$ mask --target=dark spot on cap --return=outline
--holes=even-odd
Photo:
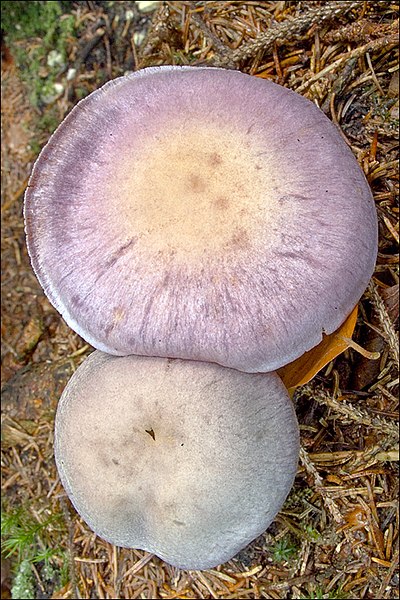
[[[179,526],[183,526],[186,524],[183,522],[175,519],[174,518],[173,523]]]
[[[234,232],[231,238],[229,245],[234,247],[237,248],[244,248],[248,246],[250,241],[249,239],[249,235],[245,229],[241,228],[237,228]]]
[[[206,188],[206,184],[203,178],[197,174],[191,173],[188,178],[188,184],[189,190],[193,192],[198,193],[204,192]]]
[[[222,165],[223,160],[220,154],[219,154],[215,152],[211,154],[210,153],[209,162],[210,166],[215,167],[220,165],[221,163]]]
[[[230,203],[228,198],[225,196],[218,196],[213,202],[215,207],[220,210],[226,210],[229,206]]]
[[[155,434],[153,429],[152,428],[149,430],[145,430],[145,432],[149,434],[153,439],[155,442]]]

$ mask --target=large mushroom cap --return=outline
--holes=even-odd
[[[276,373],[248,374],[210,363],[133,356],[118,358],[95,351],[79,368],[65,389],[58,406],[55,435],[55,454],[61,480],[77,511],[99,536],[119,546],[146,549],[179,568],[206,569],[226,561],[266,529],[282,505],[292,485],[296,471],[299,447],[298,427],[292,404],[282,383]]]
[[[363,293],[373,272],[377,249],[377,219],[370,189],[355,159],[335,127],[314,104],[282,86],[235,71],[192,67],[155,67],[110,82],[78,104],[53,135],[35,165],[26,196],[25,214],[28,245],[33,267],[50,300],[72,328],[98,349],[117,355],[134,354],[205,360],[250,372],[273,370],[293,360],[320,342],[323,332],[331,333],[344,321]]]

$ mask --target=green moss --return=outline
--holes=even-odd
[[[1,13],[2,27],[8,38],[11,41],[24,39],[32,37],[41,37],[48,36],[54,28],[56,20],[61,16],[61,8],[59,2],[55,1],[16,1],[1,1]]]
[[[2,539],[1,548],[2,556],[12,560],[14,574],[12,589],[12,598],[34,598],[35,582],[32,566],[34,563],[40,571],[42,579],[61,587],[68,581],[68,573],[65,567],[68,563],[63,552],[59,549],[55,548],[53,542],[53,534],[55,530],[60,531],[60,525],[63,519],[61,514],[52,514],[42,522],[38,522],[27,507],[21,506],[14,508],[7,508],[3,506],[1,516],[1,535]]]
[[[56,110],[48,109],[38,120],[37,124],[40,131],[45,131],[52,134],[59,124],[59,118],[58,114]]]
[[[296,554],[297,554],[298,548],[290,537],[288,536],[278,540],[272,548],[273,558],[275,562],[286,562]]]
[[[30,562],[27,560],[23,560],[19,565],[16,572],[13,584],[11,590],[12,599],[23,599],[30,600],[35,598],[34,574],[33,574]]]
[[[47,52],[52,49],[59,51],[65,59],[65,41],[68,36],[73,34],[74,30],[74,17],[71,15],[63,15],[60,2],[54,1],[17,1],[13,0],[1,2],[1,11],[2,27],[7,37],[8,42],[12,44],[17,41],[26,40],[34,38],[40,38],[41,42],[41,46],[34,51],[37,56],[42,56]]]
[[[301,600],[324,600],[322,599],[331,600],[343,600],[349,597],[348,594],[344,593],[340,588],[326,592],[321,588],[318,585],[313,592],[311,592],[309,596],[301,596]]]
[[[51,95],[55,93],[54,88],[59,72],[67,60],[67,43],[69,38],[75,34],[74,16],[67,14],[63,14],[62,3],[55,1],[13,1],[1,1],[1,8],[2,28],[6,36],[7,42],[19,68],[22,78],[27,85],[31,104],[36,107],[40,107]]]
[[[311,525],[309,524],[308,524],[303,527],[306,536],[310,542],[317,542],[320,540],[321,536],[320,532]]]

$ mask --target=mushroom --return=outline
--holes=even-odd
[[[208,569],[228,560],[267,528],[283,504],[295,478],[299,449],[299,434],[294,409],[283,384],[275,373],[250,374],[208,363],[136,356],[116,357],[95,350],[80,366],[68,384],[58,404],[55,433],[55,456],[62,484],[77,511],[99,537],[119,546],[144,549],[155,554],[172,565],[188,569]]]
[[[272,371],[288,363],[319,343],[324,332],[330,334],[342,324],[362,295],[373,272],[377,251],[377,217],[370,188],[352,153],[334,125],[312,102],[274,83],[231,70],[215,68],[163,66],[145,69],[109,82],[80,102],[57,129],[35,164],[26,195],[25,216],[28,249],[35,272],[48,298],[73,329],[97,349],[116,355],[133,354],[209,361],[248,372]]]

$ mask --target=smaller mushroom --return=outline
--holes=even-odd
[[[226,561],[266,530],[283,504],[293,482],[297,468],[299,445],[298,427],[293,407],[285,388],[276,373],[248,374],[210,363],[134,356],[115,357],[96,351],[78,369],[65,389],[58,406],[55,434],[55,457],[61,480],[68,495],[79,514],[100,537],[118,546],[144,549],[155,554],[172,565],[188,569],[207,569]]]

